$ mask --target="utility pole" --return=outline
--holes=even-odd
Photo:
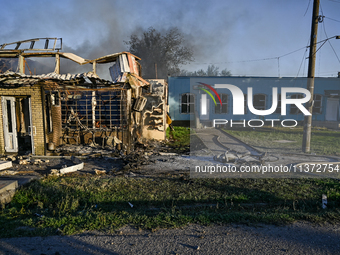
[[[307,88],[310,92],[311,96],[310,100],[307,103],[307,110],[312,114],[309,116],[304,116],[304,120],[303,141],[302,150],[306,153],[310,152],[311,133],[312,121],[312,116],[314,92],[314,83],[315,67],[316,51],[317,37],[319,18],[319,4],[320,0],[314,0],[313,7],[313,13],[311,31],[310,43],[309,60],[308,71],[307,84]]]
[[[154,64],[155,68],[155,78],[158,79],[157,70],[157,63]]]

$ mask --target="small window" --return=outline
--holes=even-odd
[[[265,110],[266,108],[266,95],[262,94],[255,94],[253,98],[253,105],[255,109],[260,110]]]
[[[302,113],[297,107],[295,104],[291,104],[290,109],[290,114],[302,114]],[[300,94],[293,94],[292,96],[291,94],[291,99],[299,99],[304,98],[304,95]]]
[[[222,102],[222,106],[217,96],[215,94],[215,99],[216,103],[215,108],[215,113],[217,114],[228,113],[228,94],[219,94],[220,98]]]
[[[194,94],[188,93],[186,93],[181,95],[181,113],[186,114],[194,113]]]
[[[313,107],[313,113],[320,114],[322,113],[322,95],[316,94],[314,94],[313,98],[314,102]]]
[[[281,94],[278,94],[278,104],[276,109],[274,113],[279,114],[281,114]]]
[[[244,94],[244,112],[246,115],[248,111],[247,102],[247,94]]]

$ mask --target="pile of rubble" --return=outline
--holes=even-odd
[[[238,166],[245,165],[264,165],[265,163],[274,162],[280,159],[276,156],[267,154],[267,152],[259,154],[253,154],[249,152],[243,153],[241,153],[233,151],[228,151],[228,150],[223,153],[217,156],[214,156],[214,160],[223,163],[232,163]]]
[[[178,154],[174,152],[174,148],[172,148],[165,142],[150,140],[147,142],[135,144],[135,150],[126,155],[120,150],[114,150],[94,144],[86,145],[66,145],[58,147],[51,156],[34,156],[30,155],[14,156],[8,156],[0,158],[1,161],[10,162],[12,166],[4,171],[0,171],[0,175],[20,175],[31,174],[41,176],[47,176],[54,175],[59,176],[65,174],[77,172],[77,174],[88,174],[105,175],[109,174],[116,175],[138,172],[149,164],[153,170],[157,164],[165,162],[169,160],[168,156],[177,156]]]
[[[93,143],[92,144],[86,145],[64,145],[57,148],[54,152],[55,154],[64,155],[68,155],[87,156],[92,155],[111,156],[118,156],[122,155],[122,151],[116,150],[111,147],[105,146],[107,147],[103,147]]]
[[[133,152],[135,153],[131,153],[123,157],[123,161],[125,165],[124,164],[123,170],[134,170],[138,169],[141,165],[147,165],[155,162],[155,160],[151,160],[149,156],[147,155],[150,153],[144,152]]]

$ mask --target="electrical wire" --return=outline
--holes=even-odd
[[[200,62],[192,63],[190,64],[223,64],[240,63],[244,63],[262,61],[272,60],[277,59],[278,63],[278,73],[280,78],[280,58],[284,57],[299,51],[303,49],[305,49],[305,50],[302,61],[299,68],[297,75],[298,76],[300,72],[302,64],[306,58],[307,48],[308,50],[309,46],[305,46],[305,47],[300,48],[291,52],[275,57],[264,58],[258,59],[247,60],[235,61],[220,62],[208,63],[204,63]],[[327,41],[328,41],[336,57],[340,64],[340,59],[330,41],[326,32],[324,18],[332,20],[338,22],[340,22],[339,20],[337,20],[324,16],[322,8],[320,3],[322,17],[319,22],[324,24],[323,25],[323,29],[327,39],[317,42],[316,44],[322,43],[322,45],[317,49],[316,54]],[[310,0],[308,4],[306,12],[304,15],[305,16],[309,8],[309,7],[311,0]],[[338,3],[340,3],[340,1],[330,0],[328,0]],[[305,70],[305,65],[304,68]]]
[[[302,64],[305,63],[305,58],[308,50],[307,46],[303,56],[299,69],[297,75],[296,76],[297,78],[299,74],[301,69]],[[305,70],[305,65],[304,68]]]
[[[329,1],[337,3],[340,3],[340,1],[332,0],[327,0]]]
[[[328,19],[333,21],[340,22],[340,21],[335,19],[331,18],[325,16],[324,18]]]
[[[222,64],[239,63],[253,62],[260,61],[271,60],[281,58],[289,55],[299,51],[306,48],[306,47],[307,46],[303,47],[288,53],[275,57],[264,58],[260,59],[247,60],[237,61],[220,62],[208,63],[204,63],[200,62],[192,63],[190,64]]]
[[[306,10],[304,16],[307,14],[311,1],[312,0],[309,0],[309,2]]]
[[[340,59],[335,50],[331,42],[329,41],[331,40],[327,40],[329,43],[339,63],[340,63]],[[323,28],[326,38],[328,38],[328,36],[326,32],[325,23],[326,22],[322,22],[323,24]],[[321,11],[322,15],[324,16],[323,10],[321,5],[320,3]]]

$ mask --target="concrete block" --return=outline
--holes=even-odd
[[[78,170],[79,170],[83,169],[84,165],[84,163],[80,163],[82,164],[79,164],[72,166],[61,169],[60,170],[60,174],[64,174],[77,171]]]
[[[12,161],[0,161],[0,170],[2,170],[12,167]]]
[[[9,190],[15,190],[18,186],[18,181],[16,180],[0,180],[0,193],[2,193]]]
[[[14,197],[15,193],[15,190],[7,190],[7,191],[0,193],[0,204],[3,209],[5,205],[11,202],[13,197]]]

